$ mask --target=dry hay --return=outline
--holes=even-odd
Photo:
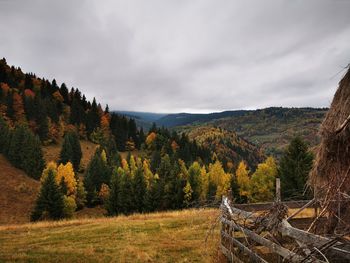
[[[349,198],[350,184],[350,93],[350,68],[341,81],[333,99],[331,106],[320,128],[321,142],[317,150],[314,166],[309,179],[309,184],[313,187],[317,200],[321,200],[320,205],[321,216],[328,216],[327,224],[323,230],[329,233],[333,233],[336,228],[341,224],[346,225],[345,219],[349,216],[350,208]],[[317,219],[313,224],[314,230],[320,229],[320,224],[316,223]]]

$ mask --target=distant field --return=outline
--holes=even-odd
[[[218,251],[219,237],[218,224],[206,244],[205,239],[207,234],[218,215],[219,211],[215,209],[207,209],[203,210],[190,210],[139,215],[124,217],[92,219],[81,219],[57,222],[42,222],[34,224],[30,224],[7,226],[0,226],[0,262],[136,262],[225,262]]]

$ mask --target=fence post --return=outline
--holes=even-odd
[[[281,202],[281,189],[280,182],[280,178],[276,178],[276,202]]]

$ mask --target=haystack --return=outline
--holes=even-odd
[[[329,233],[334,231],[341,224],[346,227],[349,223],[350,207],[350,115],[350,68],[339,83],[339,86],[336,92],[329,110],[325,117],[320,129],[321,142],[318,148],[313,170],[310,175],[309,183],[314,190],[315,196],[320,202],[322,215],[328,218],[325,231]]]

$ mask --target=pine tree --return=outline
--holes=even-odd
[[[161,188],[158,175],[155,175],[150,181],[149,189],[146,192],[145,201],[145,205],[146,211],[151,212],[158,210],[160,208],[161,196],[162,195]]]
[[[85,188],[87,192],[87,204],[90,206],[96,205],[98,202],[98,196],[97,196],[102,184],[109,184],[110,182],[111,174],[110,169],[108,165],[102,158],[101,153],[101,149],[97,149],[88,166],[85,174],[84,181]]]
[[[43,155],[41,146],[41,142],[38,136],[34,135],[30,130],[26,129],[25,132],[25,137],[23,142],[22,143],[22,153],[23,151],[22,159],[22,163],[21,168],[31,177],[37,180],[39,179],[42,172],[45,166],[45,161]]]
[[[86,202],[86,196],[87,194],[84,187],[83,182],[78,181],[77,185],[76,202],[78,211],[79,210],[83,208],[85,206]]]
[[[134,194],[133,192],[134,188],[132,179],[130,173],[129,173],[122,169],[124,171],[119,171],[118,173],[122,174],[121,181],[121,189],[120,197],[122,201],[122,208],[123,214],[130,214],[134,212],[135,211]]]
[[[147,187],[143,172],[141,168],[137,168],[133,179],[134,191],[133,191],[135,199],[135,205],[138,212],[141,213],[145,211],[145,198]]]
[[[75,171],[79,171],[80,162],[82,155],[81,147],[79,139],[79,136],[74,132],[70,132],[65,135],[60,154],[60,163],[66,164],[67,162],[71,162],[73,165]]]
[[[121,191],[122,193],[121,184],[121,175],[119,174],[117,169],[115,169],[112,174],[111,185],[111,187],[109,197],[107,201],[106,208],[108,215],[113,216],[120,214],[123,212],[123,207],[121,197]]]
[[[55,176],[52,170],[50,170],[46,178],[43,182],[41,187],[40,192],[35,205],[34,211],[32,212],[31,219],[32,221],[36,221],[47,217],[51,219],[55,219],[55,220],[63,218],[64,214],[64,207],[63,196],[55,180]]]
[[[308,191],[304,196],[305,187],[307,179],[313,163],[313,154],[309,151],[306,143],[299,137],[295,137],[290,143],[283,155],[280,162],[278,170],[279,175],[281,179],[281,193],[283,199],[289,199],[291,198],[295,200],[300,199],[304,199],[310,197],[310,193]]]

